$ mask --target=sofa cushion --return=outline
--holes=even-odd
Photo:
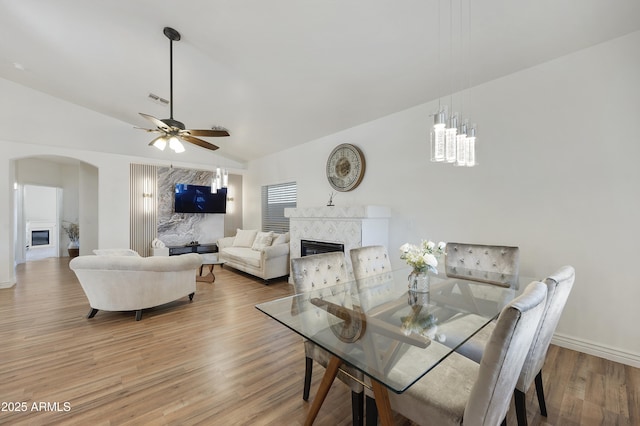
[[[229,247],[224,249],[221,253],[227,260],[239,263],[240,264],[249,265],[260,269],[261,252],[245,247]]]
[[[273,239],[273,231],[269,232],[258,232],[252,245],[252,250],[261,250],[266,247],[271,246]]]
[[[257,234],[257,230],[245,230],[237,229],[237,233],[233,243],[233,247],[246,247],[250,248],[255,240]]]
[[[116,248],[112,249],[93,249],[93,253],[98,256],[140,256],[136,251],[129,249],[121,248],[123,249]]]

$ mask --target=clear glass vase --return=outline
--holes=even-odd
[[[430,289],[430,277],[427,272],[417,271],[414,270],[408,277],[409,283],[409,290],[418,293],[429,293]]]

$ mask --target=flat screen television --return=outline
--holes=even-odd
[[[174,211],[180,213],[226,213],[227,192],[226,188],[219,189],[215,194],[211,192],[211,186],[205,186],[182,184],[176,184],[175,189],[175,196]]]

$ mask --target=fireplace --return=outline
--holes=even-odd
[[[42,249],[47,248],[55,248],[57,244],[56,231],[55,233],[56,227],[54,222],[41,222],[31,221],[27,223],[27,248],[34,248]]]
[[[320,241],[304,240],[304,239],[300,241],[301,253],[301,257],[317,254],[323,253],[334,252],[344,252],[344,244]]]
[[[31,246],[50,246],[50,232],[47,228],[46,230],[31,230]]]

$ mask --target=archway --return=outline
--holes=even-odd
[[[14,213],[15,264],[21,263],[27,260],[26,252],[28,243],[27,224],[24,208],[23,190],[26,185],[32,185],[59,188],[62,195],[56,219],[56,236],[59,242],[58,256],[68,256],[67,246],[69,242],[68,236],[62,229],[63,222],[70,222],[77,223],[81,229],[80,236],[80,246],[85,245],[86,249],[97,247],[98,237],[98,214],[97,205],[98,183],[98,168],[92,165],[74,158],[61,156],[45,155],[25,157],[14,159],[14,178],[16,193]]]

